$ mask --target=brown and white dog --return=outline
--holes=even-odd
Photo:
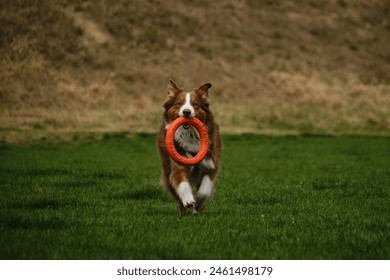
[[[220,159],[222,147],[222,140],[219,132],[219,128],[210,109],[209,96],[208,91],[212,84],[207,83],[188,93],[179,87],[170,79],[168,87],[168,95],[166,100],[163,104],[164,110],[162,123],[158,134],[157,143],[160,155],[163,170],[162,177],[162,182],[173,196],[179,205],[180,212],[185,213],[187,209],[194,207],[193,213],[204,213],[204,201],[211,197],[214,191],[214,186],[220,167]],[[188,118],[196,117],[207,127],[209,139],[209,148],[205,158],[199,164],[192,166],[186,166],[178,164],[170,158],[167,152],[165,144],[165,138],[166,132],[171,122],[180,116]],[[189,158],[195,156],[200,147],[199,135],[196,129],[190,125],[182,125],[177,130],[175,134],[175,145],[176,149],[181,155]],[[196,188],[196,193],[194,197],[192,187]]]

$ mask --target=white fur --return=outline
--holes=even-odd
[[[186,152],[186,157],[189,158],[193,158],[192,154],[188,152]]]
[[[189,185],[188,181],[185,181],[180,183],[178,188],[177,189],[177,193],[181,201],[185,207],[187,207],[195,204],[195,200],[193,196],[190,184]]]
[[[175,140],[179,145],[182,148],[186,151],[189,152],[197,153],[199,151],[200,145],[200,139],[198,131],[192,126],[188,129],[185,129],[181,126],[176,130],[175,135]]]
[[[215,169],[215,166],[213,160],[210,158],[204,158],[200,163],[202,166],[209,170],[211,170]]]
[[[184,104],[180,109],[179,112],[179,116],[184,116],[183,110],[188,109],[192,112],[191,113],[189,117],[195,117],[195,110],[191,104],[190,101],[191,97],[190,93],[186,93],[186,100]]]
[[[208,175],[205,175],[202,180],[201,185],[198,191],[197,196],[197,197],[202,198],[210,198],[213,193],[214,188],[213,183],[210,179]]]
[[[201,209],[204,203],[204,201],[212,195],[214,190],[214,186],[208,175],[205,175],[202,180],[201,185],[196,195],[196,204],[193,213],[196,214],[199,212],[195,209]]]
[[[169,123],[165,123],[165,130],[168,130],[170,126],[170,124]]]

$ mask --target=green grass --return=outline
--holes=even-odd
[[[160,165],[155,146],[154,136],[140,135],[128,140],[122,135],[107,136],[102,141],[20,145],[0,144],[0,259],[390,259],[390,139],[382,137],[272,137],[246,135],[240,136],[225,136],[222,169],[214,198],[207,204],[207,214],[200,216],[180,216],[173,201],[159,186]]]
[[[156,43],[158,38],[157,32],[154,30],[146,30],[139,36],[137,41],[140,43],[152,45]]]

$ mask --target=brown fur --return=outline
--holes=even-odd
[[[180,107],[184,104],[186,93],[183,89],[177,87],[171,79],[168,88],[168,95],[163,105],[165,109],[163,115],[162,121],[157,138],[157,144],[160,155],[163,172],[162,173],[162,183],[172,195],[178,204],[181,213],[185,213],[186,209],[179,197],[176,191],[180,183],[187,180],[198,190],[200,186],[203,177],[207,174],[214,184],[220,169],[220,159],[222,148],[222,140],[219,132],[219,128],[210,109],[209,96],[208,90],[212,85],[207,83],[192,91],[191,94],[191,104],[195,111],[195,117],[204,123],[208,129],[209,143],[209,149],[205,159],[212,159],[215,169],[209,169],[200,164],[193,166],[183,166],[173,161],[168,155],[165,144],[166,125],[169,124],[179,116]],[[196,203],[195,208],[197,212],[202,213],[205,205]],[[177,148],[178,152],[184,156],[185,152],[179,145]]]

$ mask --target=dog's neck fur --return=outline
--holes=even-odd
[[[176,130],[175,135],[175,141],[181,148],[187,152],[193,153],[197,153],[199,151],[200,145],[200,139],[198,131],[193,126],[189,127],[191,128],[185,129],[181,126]]]

